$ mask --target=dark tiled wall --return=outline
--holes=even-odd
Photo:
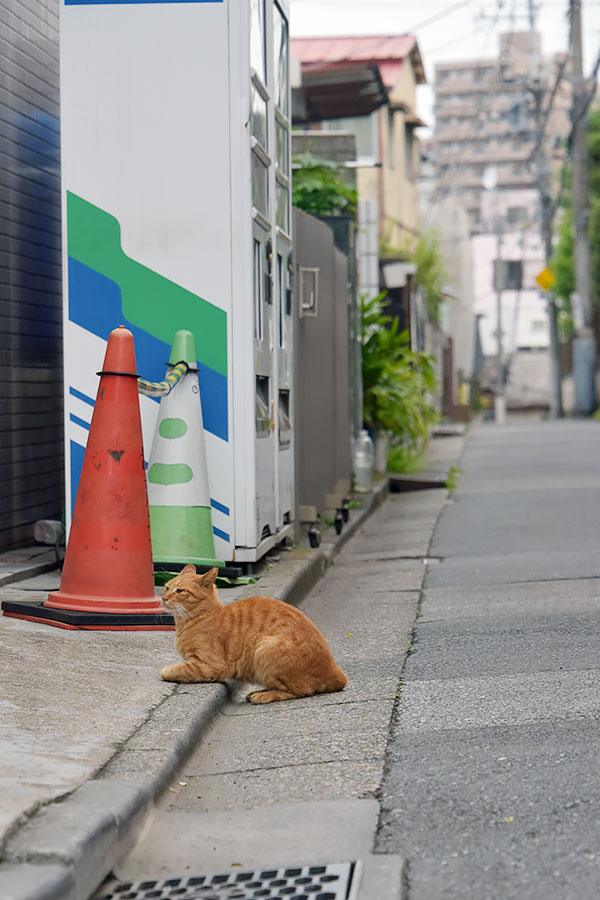
[[[62,392],[62,336],[59,125],[59,0],[0,0],[0,550],[30,543],[33,523],[38,518],[60,517],[64,502]]]

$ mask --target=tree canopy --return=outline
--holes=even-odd
[[[562,211],[558,227],[558,239],[550,263],[550,267],[556,279],[553,291],[556,297],[559,310],[559,325],[564,338],[572,333],[571,295],[575,289],[574,274],[574,253],[571,168],[569,164],[562,175],[563,186],[561,203]],[[588,229],[591,257],[592,303],[596,304],[600,296],[600,106],[596,106],[589,112],[587,137],[589,190],[589,211]]]

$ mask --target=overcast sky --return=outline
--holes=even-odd
[[[326,35],[392,34],[413,33],[417,37],[428,81],[433,81],[435,62],[496,56],[498,51],[498,34],[502,31],[529,29],[527,0],[455,0],[449,3],[433,0],[328,0],[291,0],[291,37]],[[537,30],[541,32],[544,54],[567,49],[569,37],[567,14],[568,0],[542,0],[537,3]],[[583,0],[584,67],[588,75],[593,67],[600,47],[600,0]],[[421,87],[418,91],[418,112],[428,124],[433,124],[431,87]]]

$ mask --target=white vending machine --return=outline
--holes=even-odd
[[[61,0],[61,114],[64,293],[64,339],[67,517],[72,511],[108,334],[121,323],[134,333],[138,374],[150,381],[162,380],[175,332],[184,329],[193,332],[196,348],[216,557],[229,561],[254,561],[291,532],[294,506],[293,345],[291,229],[289,44],[287,0]],[[158,411],[158,401],[140,396],[146,460],[149,453]]]

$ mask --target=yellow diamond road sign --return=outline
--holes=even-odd
[[[550,269],[546,267],[536,276],[535,280],[542,290],[547,291],[554,285],[555,281],[555,277]]]

